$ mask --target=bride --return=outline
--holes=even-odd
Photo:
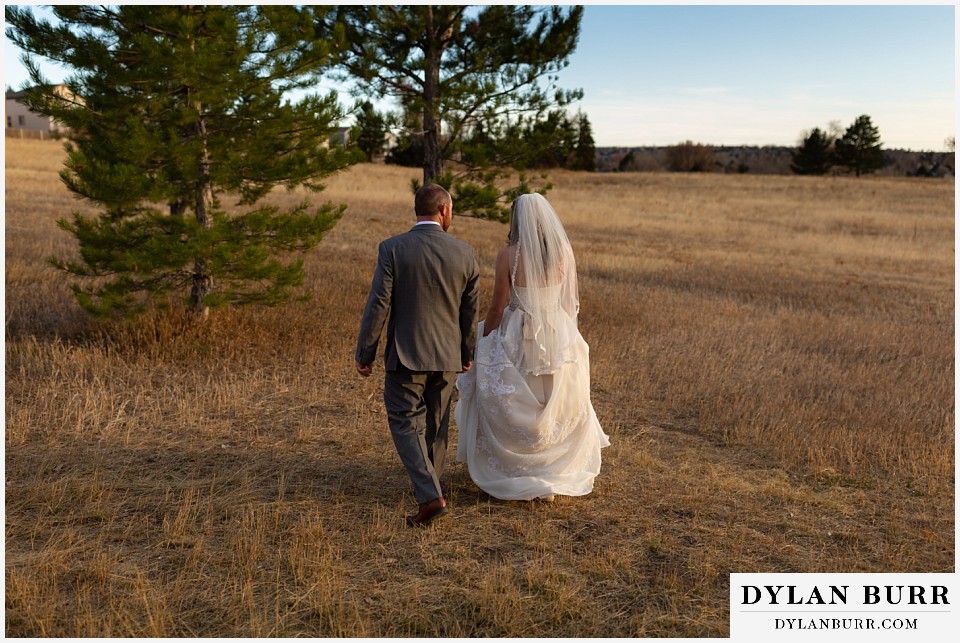
[[[474,368],[458,376],[459,399],[454,412],[459,431],[457,461],[466,461],[472,480],[489,495],[506,500],[552,500],[555,495],[588,495],[600,470],[600,449],[609,445],[590,402],[589,350],[576,325],[579,306],[576,268],[573,252],[563,227],[553,208],[540,193],[521,195],[513,202],[508,245],[498,253],[492,305],[479,327]]]

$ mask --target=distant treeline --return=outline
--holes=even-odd
[[[707,172],[794,175],[791,166],[797,147],[779,146],[707,146],[698,144],[689,149],[679,149],[685,146],[597,147],[597,172],[617,172],[703,171]],[[955,152],[920,152],[908,150],[884,149],[884,167],[874,174],[882,176],[925,176],[950,178],[954,176]],[[842,169],[836,167],[833,173],[842,174]],[[678,162],[687,164],[686,168],[679,167]]]

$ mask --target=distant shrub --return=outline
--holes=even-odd
[[[668,148],[667,152],[668,170],[676,172],[710,172],[715,169],[716,163],[713,148],[702,144],[693,142],[689,140]]]

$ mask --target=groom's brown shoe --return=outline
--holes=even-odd
[[[434,520],[442,516],[447,513],[446,504],[442,496],[432,501],[420,504],[418,514],[414,516],[408,516],[406,519],[407,525],[411,527],[419,527],[428,525]]]

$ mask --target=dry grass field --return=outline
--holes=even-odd
[[[553,173],[550,195],[575,247],[581,279],[581,329],[591,349],[593,400],[610,441],[593,495],[547,503],[497,502],[474,487],[462,463],[450,466],[452,514],[429,530],[409,530],[402,519],[416,504],[387,430],[382,405],[382,366],[367,380],[355,375],[352,351],[380,240],[412,225],[411,169],[365,165],[333,178],[322,198],[349,204],[347,214],[306,261],[313,300],[272,309],[218,310],[200,327],[184,314],[149,315],[134,324],[90,324],[71,297],[68,277],[45,265],[46,256],[76,253],[71,237],[55,228],[55,219],[90,207],[73,199],[60,184],[61,143],[6,139],[5,633],[9,636],[727,637],[729,572],[948,572],[954,569],[954,185],[952,181],[719,175]],[[482,308],[490,301],[494,258],[508,231],[498,223],[456,217],[451,233],[474,244],[482,270]],[[280,192],[277,201],[303,198]]]

